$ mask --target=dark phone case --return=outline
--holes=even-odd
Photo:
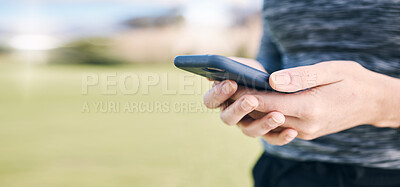
[[[213,80],[221,81],[226,80],[234,80],[240,85],[259,90],[272,90],[269,84],[269,74],[240,63],[229,58],[217,55],[189,55],[185,56],[177,56],[174,61],[175,66],[181,69],[203,76]]]

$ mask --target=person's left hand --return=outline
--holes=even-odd
[[[277,91],[290,93],[266,92],[262,92],[251,90],[242,89],[237,91],[232,97],[233,100],[241,100],[242,97],[255,96],[256,111],[264,113],[279,112],[285,115],[285,123],[280,127],[292,128],[298,131],[298,138],[309,140],[325,135],[337,132],[364,124],[370,124],[380,127],[399,127],[398,123],[390,122],[384,119],[391,116],[385,112],[385,97],[393,97],[393,95],[388,96],[387,91],[388,85],[384,81],[390,79],[383,75],[367,70],[357,63],[352,61],[328,61],[309,66],[305,66],[289,69],[279,71],[272,74],[269,81],[272,87]],[[242,105],[233,103],[228,106],[229,109],[222,111],[221,115],[222,121],[228,121],[238,115],[237,112],[242,110],[234,108]],[[255,126],[264,124],[256,124],[256,120],[250,118],[241,120],[241,126]],[[268,135],[273,142],[274,132],[270,132],[264,137],[268,142]],[[239,115],[246,116],[247,112]],[[235,115],[232,111],[236,111]]]

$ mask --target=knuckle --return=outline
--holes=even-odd
[[[214,97],[214,98],[219,96],[220,95],[222,91],[222,86],[225,84],[223,83],[220,84],[216,86],[210,90],[211,92],[212,97]]]
[[[211,90],[208,90],[203,96],[203,102],[207,107],[207,105],[209,102],[209,95]]]
[[[241,129],[243,134],[246,134],[244,135],[254,138],[258,136],[256,135],[248,128],[248,127],[244,127]]]
[[[270,120],[268,119],[263,118],[260,120],[262,120],[260,125],[262,130],[267,131],[271,130],[271,129],[270,127],[274,124],[270,124]]]
[[[336,69],[337,67],[341,67],[340,66],[343,61],[337,61],[334,60],[330,61],[325,61],[318,63],[312,66],[319,66],[324,68],[326,69],[330,68],[328,69]]]
[[[302,134],[301,138],[307,140],[311,140],[316,138],[316,135],[319,130],[318,126],[314,125],[311,125],[309,126],[303,130],[302,129]]]
[[[206,95],[204,95],[203,98],[203,104],[208,108],[212,108],[211,105],[211,104]]]
[[[250,95],[246,95],[248,94],[244,95],[239,99],[242,101],[246,99],[248,100],[253,98],[255,96]]]
[[[311,101],[302,106],[302,110],[300,110],[300,116],[305,118],[308,119],[317,119],[320,114],[320,109],[317,104],[313,101]]]
[[[222,84],[218,86],[218,94],[224,95],[228,95],[230,96],[235,93],[237,89],[237,85],[234,81],[230,80],[224,80]]]
[[[240,106],[236,107],[235,106],[236,110],[235,112],[245,112],[249,110],[245,108],[244,107],[242,104],[245,100],[249,101],[254,100],[255,97],[251,95],[245,95],[241,97],[237,102],[239,102],[236,104]]]
[[[216,101],[216,97],[219,97],[212,92],[214,92],[214,88],[209,90],[203,95],[203,104],[208,108],[214,108],[219,107],[216,105],[218,105]]]
[[[354,61],[345,61],[351,65],[349,66],[351,66],[355,68],[362,68],[364,67],[360,64]]]
[[[306,119],[310,119],[314,117],[314,108],[310,106],[304,106],[300,112],[300,116],[306,118]]]
[[[305,68],[298,68],[290,73],[292,78],[292,79],[297,80],[293,83],[297,88],[298,89],[304,89],[308,87],[308,85],[307,78],[313,73],[311,72]]]
[[[238,102],[237,104],[232,107],[232,109],[231,109],[233,114],[240,114],[244,112],[245,112],[245,111],[241,105],[241,102]]]
[[[203,100],[204,105],[208,108],[210,109],[217,108],[219,106],[217,102],[208,100]]]
[[[305,89],[309,87],[313,86],[315,85],[310,85],[308,79],[314,75],[316,73],[309,70],[303,69],[302,68],[301,75],[301,79],[300,83],[302,84],[299,85],[301,89]]]
[[[229,119],[226,114],[226,112],[221,112],[220,114],[220,118],[222,122],[228,125],[231,125],[231,123]]]
[[[254,94],[255,94],[255,91],[253,90],[248,89],[250,88],[244,87],[238,87],[236,90],[236,91],[232,96],[231,98],[235,100],[240,100],[242,97],[247,96]]]
[[[273,121],[272,117],[266,118],[268,117],[263,117],[265,118],[261,118],[260,125],[262,130],[266,133],[274,128],[278,127],[279,125],[283,125],[278,123],[277,123],[274,121]]]
[[[364,69],[364,67],[362,65],[355,61],[345,60],[341,61],[331,61],[323,62],[326,67],[331,69],[333,70],[337,70],[337,73],[343,73],[343,67],[351,67],[344,70],[350,72],[350,71],[354,71],[353,67],[354,68],[359,69]]]

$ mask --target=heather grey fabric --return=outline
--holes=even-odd
[[[263,9],[264,27],[264,33],[259,53],[258,59],[269,72],[292,67],[314,64],[322,61],[335,60],[351,60],[356,61],[365,67],[373,71],[395,77],[400,79],[400,0],[265,0]],[[264,143],[265,151],[276,156],[298,160],[313,160],[338,163],[349,163],[363,166],[385,168],[395,168],[400,169],[400,130],[389,128],[376,128],[370,125],[363,125],[341,132],[321,137],[311,141],[297,139],[285,146],[275,146]]]

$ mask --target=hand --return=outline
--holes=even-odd
[[[230,98],[234,95],[236,91],[242,92],[247,89],[237,86],[236,82],[229,80],[221,82],[214,82],[213,88],[208,91],[204,96],[204,103],[209,108],[216,108],[221,107],[222,111],[221,114],[221,118],[226,124],[231,125],[237,124],[245,134],[251,137],[263,136],[264,139],[271,144],[282,145],[290,142],[296,137],[297,131],[290,129],[279,128],[285,121],[285,116],[281,113],[272,111],[267,113],[263,113],[254,110],[258,107],[258,100],[253,96],[244,96],[232,106],[229,105],[234,102]],[[242,63],[265,72],[266,72],[262,65],[258,61],[241,58],[232,58],[235,60]],[[251,90],[255,92],[257,90]]]
[[[242,90],[235,93],[232,97],[235,101],[231,106],[231,111],[239,111],[244,98],[250,98],[254,105],[255,110],[265,113],[269,113],[277,111],[285,115],[285,121],[282,127],[297,129],[298,133],[298,138],[309,140],[364,124],[370,124],[380,127],[400,127],[399,110],[400,106],[399,98],[393,90],[393,86],[399,88],[399,80],[392,78],[367,70],[357,63],[352,61],[328,61],[309,66],[300,67],[278,71],[272,74],[269,81],[271,86],[276,90],[282,92],[296,92],[291,94]],[[233,113],[221,115],[224,121],[228,121],[233,118],[237,121],[238,116]],[[257,120],[250,120],[245,118],[246,124],[256,123]],[[245,115],[241,112],[241,116]]]

